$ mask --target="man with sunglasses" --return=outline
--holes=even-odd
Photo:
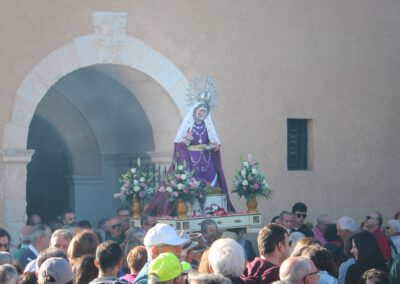
[[[373,211],[366,215],[364,223],[365,228],[371,233],[373,234],[377,241],[383,256],[384,256],[386,262],[392,261],[391,260],[391,251],[389,238],[382,232],[381,227],[383,222],[383,218],[381,214],[377,211]]]
[[[314,237],[314,234],[310,228],[306,225],[304,223],[307,216],[307,207],[304,203],[298,202],[294,204],[292,208],[292,212],[294,217],[294,223],[292,229],[291,227],[291,232],[299,232],[303,234],[307,237]]]
[[[106,235],[106,240],[109,240],[114,241],[121,245],[124,242],[125,238],[122,229],[122,224],[120,218],[117,216],[109,219],[108,222],[109,234]]]

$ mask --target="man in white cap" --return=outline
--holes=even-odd
[[[182,249],[182,245],[189,241],[188,239],[179,237],[175,229],[169,225],[159,223],[149,230],[146,235],[144,239],[144,244],[148,252],[149,259],[136,278],[134,284],[147,284],[148,280],[148,276],[149,264],[151,260],[156,258],[162,253],[169,252],[175,254],[179,259]]]
[[[45,283],[64,284],[73,284],[73,274],[71,266],[67,260],[63,258],[56,257],[54,258],[50,258],[43,263],[40,267],[38,278],[38,283],[41,284]]]

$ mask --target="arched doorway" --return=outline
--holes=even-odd
[[[148,152],[154,152],[155,148],[153,130],[146,113],[134,94],[119,82],[99,70],[113,69],[112,65],[106,65],[101,68],[94,66],[79,69],[63,77],[50,88],[37,107],[29,131],[28,146],[36,152],[28,168],[27,191],[27,213],[42,213],[42,217],[46,221],[59,215],[66,209],[72,209],[76,212],[78,220],[87,219],[95,223],[100,219],[114,215],[117,208],[122,205],[111,197],[120,189],[119,176],[133,165],[139,156],[143,162],[149,161]],[[149,98],[153,95],[148,90],[142,90]],[[135,77],[135,72],[124,70]],[[101,213],[95,208],[102,208]]]

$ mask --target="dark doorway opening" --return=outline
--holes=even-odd
[[[28,164],[27,173],[27,215],[35,214],[39,214],[44,222],[47,223],[61,213],[70,206],[68,184],[65,177],[71,174],[69,157],[70,156],[66,147],[63,139],[54,127],[45,119],[40,116],[35,114],[30,125],[28,139],[28,149],[34,149],[35,153],[32,158],[32,161]]]

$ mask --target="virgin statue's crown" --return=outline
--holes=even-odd
[[[211,110],[215,109],[217,105],[218,101],[219,88],[211,75],[206,75],[192,80],[189,85],[188,92],[187,97],[188,95],[188,102],[190,107],[199,103],[205,103],[209,105]]]
[[[209,91],[204,91],[206,92],[202,92],[199,96],[198,100],[202,102],[207,103],[209,104],[211,101],[211,95],[207,92]]]

